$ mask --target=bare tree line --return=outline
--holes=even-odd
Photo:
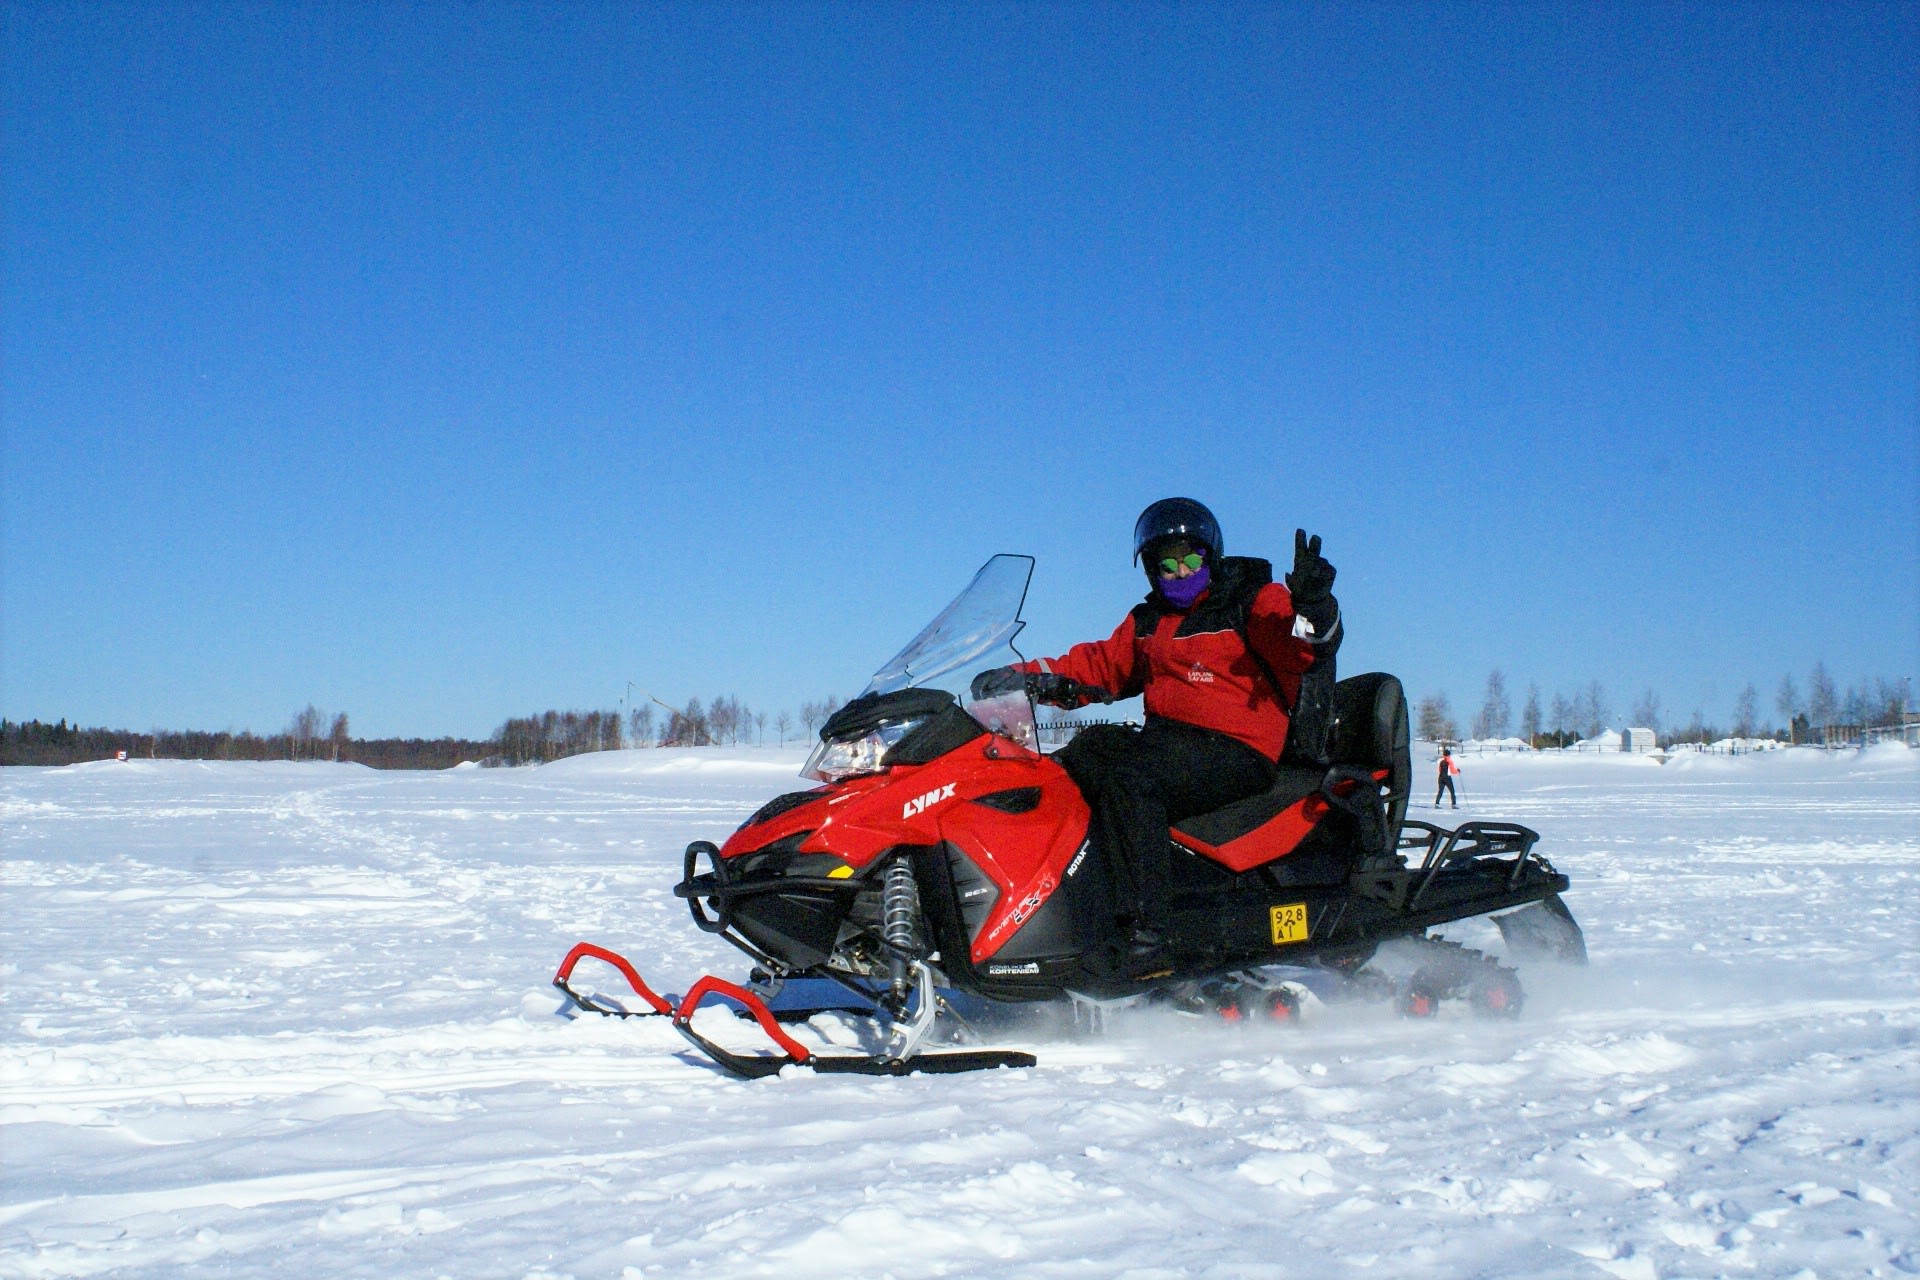
[[[327,760],[385,768],[441,769],[467,761],[478,762],[494,754],[495,743],[455,738],[356,739],[346,736],[346,716],[333,716],[329,733],[322,737],[315,727],[328,719],[323,716],[305,720],[298,714],[285,732],[264,736],[247,731],[154,730],[145,732],[73,725],[63,718],[56,723],[0,721],[0,765],[58,766],[113,758],[252,761]]]
[[[730,694],[690,701],[680,708],[649,702],[625,710],[550,711],[507,719],[490,739],[353,739],[346,713],[328,714],[311,703],[295,713],[281,734],[154,730],[147,733],[0,719],[0,764],[52,765],[125,756],[178,759],[327,760],[393,768],[443,768],[465,761],[506,764],[542,763],[582,753],[636,747],[693,747],[746,745],[785,744],[803,733],[809,740],[842,702],[835,695],[805,702],[794,712],[755,710]],[[1850,684],[1843,692],[1823,661],[1814,663],[1803,689],[1790,672],[1781,677],[1772,702],[1779,723],[1763,715],[1760,692],[1750,681],[1736,695],[1729,724],[1717,724],[1696,706],[1684,722],[1665,720],[1660,695],[1649,687],[1633,700],[1625,726],[1653,729],[1661,745],[1708,743],[1729,737],[1829,744],[1856,740],[1869,731],[1898,725],[1913,716],[1907,682],[1880,676]],[[1598,736],[1616,723],[1613,705],[1599,680],[1544,699],[1538,682],[1529,683],[1516,721],[1505,673],[1496,667],[1489,675],[1478,707],[1467,721],[1468,736],[1486,741],[1517,736],[1533,747],[1555,747]],[[1460,722],[1445,692],[1421,697],[1416,706],[1417,736],[1430,741],[1461,740]]]
[[[1696,707],[1684,723],[1664,723],[1660,695],[1648,687],[1633,702],[1626,727],[1653,729],[1662,745],[1714,742],[1729,736],[1743,739],[1770,738],[1793,743],[1853,741],[1867,730],[1900,725],[1911,712],[1906,681],[1879,677],[1855,683],[1842,693],[1822,660],[1811,669],[1804,698],[1791,673],[1782,676],[1772,705],[1782,721],[1777,725],[1763,715],[1758,688],[1748,681],[1735,697],[1730,722],[1723,725],[1710,721],[1702,708]],[[1517,736],[1533,747],[1558,747],[1599,736],[1615,723],[1614,711],[1602,683],[1594,680],[1568,694],[1558,689],[1545,704],[1538,683],[1529,683],[1516,725],[1504,673],[1497,668],[1490,673],[1479,707],[1468,722],[1468,737],[1487,741]],[[1416,707],[1417,736],[1432,741],[1460,740],[1460,725],[1446,693],[1422,696]]]
[[[766,745],[770,728],[776,744],[784,746],[803,725],[809,738],[841,702],[836,696],[804,703],[797,719],[786,709],[771,714],[750,707],[736,696],[720,695],[706,701],[694,697],[678,707],[649,699],[625,711],[551,711],[507,720],[495,734],[499,764],[541,763],[587,752],[632,748]]]
[[[351,742],[348,717],[344,712],[330,717],[310,703],[294,716],[285,732],[290,748],[290,759],[320,759],[323,755],[335,762],[340,761],[342,748]],[[321,732],[323,723],[329,726],[324,737]]]
[[[146,733],[100,727],[84,728],[63,718],[56,722],[0,720],[0,764],[54,766],[119,757],[209,760],[323,760],[392,768],[446,768],[458,763],[515,764],[543,763],[583,753],[637,747],[764,745],[770,740],[783,746],[803,728],[809,739],[842,702],[834,696],[804,703],[798,712],[753,710],[737,697],[724,694],[704,703],[694,698],[678,709],[648,703],[625,710],[552,710],[507,719],[489,739],[354,738],[347,713],[327,713],[311,703],[295,712],[281,733],[263,736],[247,731],[152,730]]]
[[[621,748],[621,717],[617,711],[549,711],[534,715],[510,718],[494,733],[498,762],[508,764],[544,763],[579,754]]]

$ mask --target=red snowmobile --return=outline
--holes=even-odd
[[[926,1047],[980,1038],[976,1025],[1038,1002],[1064,1003],[1097,1022],[1111,1008],[1146,1002],[1237,1017],[1293,1018],[1304,991],[1385,994],[1414,1016],[1461,996],[1486,1013],[1516,1013],[1523,997],[1514,971],[1479,953],[1425,936],[1428,928],[1469,917],[1492,916],[1511,955],[1584,962],[1584,939],[1560,896],[1570,882],[1533,849],[1538,834],[1514,823],[1470,822],[1452,830],[1405,819],[1411,765],[1405,699],[1397,678],[1374,672],[1334,684],[1329,766],[1283,764],[1268,792],[1177,824],[1168,834],[1180,851],[1171,927],[1159,952],[1131,953],[1120,876],[1090,835],[1089,809],[1068,773],[1042,749],[1031,700],[1021,692],[972,702],[970,676],[1010,663],[1033,559],[1001,554],[852,701],[830,716],[802,773],[823,785],[773,798],[722,844],[691,843],[678,887],[698,927],[725,937],[755,963],[746,984],[704,976],[678,999],[658,995],[620,955],[586,942],[572,949],[553,980],[575,1009],[616,1015],[661,1014],[724,1069],[753,1078],[797,1064],[821,1071],[885,1074],[1032,1065],[1032,1054],[993,1048]],[[808,1048],[786,1026],[831,1009],[867,1020],[884,1041],[866,1052],[838,1053]],[[694,1012],[715,999],[759,1023],[777,1052],[734,1051],[693,1026]],[[648,1008],[578,988],[573,970],[586,957],[613,964]],[[1391,979],[1368,966],[1385,943],[1413,949],[1412,971]]]

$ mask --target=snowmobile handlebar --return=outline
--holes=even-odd
[[[1114,701],[1114,695],[1104,688],[1079,682],[1057,672],[1024,670],[1017,665],[986,670],[975,676],[970,686],[970,696],[977,702],[1021,691],[1036,701],[1070,709],[1096,702],[1105,704]]]
[[[1086,706],[1091,702],[1112,702],[1115,696],[1098,685],[1084,685],[1080,681],[1049,672],[1028,679],[1034,698],[1070,709],[1076,706]]]
[[[1026,691],[1034,700],[1070,710],[1096,702],[1106,704],[1114,702],[1114,694],[1101,687],[1082,683],[1052,671],[1026,674],[1025,685]]]

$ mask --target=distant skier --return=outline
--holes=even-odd
[[[1454,779],[1460,772],[1457,762],[1452,758],[1449,748],[1443,746],[1438,765],[1438,787],[1434,804],[1435,809],[1440,808],[1440,801],[1443,794],[1452,801],[1451,807],[1457,809],[1458,805]]]

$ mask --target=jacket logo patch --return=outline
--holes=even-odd
[[[1214,683],[1215,675],[1201,663],[1194,663],[1186,674],[1186,680],[1190,683]]]
[[[906,803],[903,807],[903,820],[910,818],[954,796],[957,783],[948,783],[943,787],[927,792]]]

